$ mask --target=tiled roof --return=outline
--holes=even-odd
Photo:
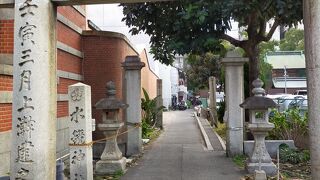
[[[267,63],[271,64],[273,67],[273,69],[283,69],[285,65],[287,69],[300,68],[305,68],[305,57],[302,51],[279,51],[275,52],[268,52],[265,59]]]

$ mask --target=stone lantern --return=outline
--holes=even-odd
[[[97,102],[95,106],[96,109],[102,109],[102,122],[97,125],[99,130],[103,132],[106,137],[106,142],[104,150],[101,156],[101,160],[96,163],[96,168],[95,170],[96,174],[106,175],[107,174],[113,174],[120,170],[125,170],[126,162],[126,158],[122,156],[122,152],[119,149],[117,142],[117,135],[119,130],[124,124],[123,122],[119,122],[118,118],[120,109],[129,107],[128,105],[119,100],[115,98],[116,91],[114,82],[110,81],[106,84],[107,91],[106,93],[108,98],[104,98]]]
[[[246,167],[249,173],[253,173],[257,170],[265,170],[266,174],[271,176],[276,175],[277,169],[270,156],[266,148],[265,142],[265,138],[268,132],[274,128],[274,124],[269,122],[269,116],[270,108],[273,108],[277,106],[275,102],[271,99],[264,96],[265,91],[262,87],[263,83],[260,79],[257,79],[252,83],[254,87],[252,91],[254,95],[246,99],[240,106],[245,109],[249,109],[249,119],[250,121],[247,127],[250,130],[254,137],[254,149],[252,154],[247,162]]]

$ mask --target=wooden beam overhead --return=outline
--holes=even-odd
[[[76,5],[81,5],[100,4],[105,4],[122,3],[129,3],[148,2],[154,2],[171,1],[175,1],[173,0],[53,0],[51,1],[59,6]],[[14,0],[0,0],[0,8],[13,8],[14,6]]]
[[[0,0],[0,8],[13,8],[14,6],[14,0]]]
[[[154,2],[169,1],[173,1],[171,0],[52,0],[52,2],[53,2],[60,6],[73,5],[82,5],[99,4],[105,4],[122,3],[130,3],[147,2]]]

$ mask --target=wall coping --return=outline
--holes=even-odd
[[[95,31],[89,30],[86,30],[82,31],[82,36],[100,36],[114,38],[118,38],[125,41],[135,52],[138,56],[139,54],[139,53],[132,43],[129,40],[124,34],[116,32],[108,31]]]

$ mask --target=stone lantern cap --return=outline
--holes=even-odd
[[[119,100],[115,98],[116,92],[115,84],[113,81],[109,81],[106,85],[106,94],[107,98],[104,98],[100,100],[95,104],[95,108],[97,109],[108,110],[112,110],[123,109],[128,107],[128,104],[126,104]]]
[[[271,99],[264,96],[265,95],[265,91],[262,87],[263,85],[263,83],[259,78],[255,80],[252,83],[254,87],[252,91],[254,95],[246,99],[240,106],[241,107],[245,109],[252,109],[261,110],[265,110],[269,108],[277,107],[277,104]]]

